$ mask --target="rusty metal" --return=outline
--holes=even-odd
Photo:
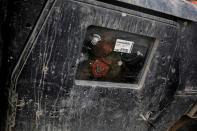
[[[196,105],[192,105],[194,106],[188,111],[187,116],[191,118],[197,118],[197,104],[194,104]]]

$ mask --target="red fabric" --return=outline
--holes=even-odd
[[[92,71],[95,78],[100,78],[104,77],[109,70],[109,65],[106,64],[111,63],[111,61],[106,59],[105,61],[97,60],[93,63],[93,66]]]
[[[197,4],[197,1],[192,1],[192,3]]]

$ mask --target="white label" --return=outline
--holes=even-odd
[[[133,41],[129,41],[118,39],[117,38],[116,43],[114,49],[114,51],[118,52],[127,53],[131,53],[131,52],[133,48],[134,42]]]

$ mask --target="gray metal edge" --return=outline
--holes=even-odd
[[[197,6],[185,0],[115,0],[113,1],[117,1],[133,5],[144,8],[159,12],[169,15],[184,19],[192,21],[197,22]],[[91,2],[92,3],[98,3],[99,0],[77,0],[75,1],[79,1],[87,3]],[[101,1],[100,3],[102,3]]]
[[[162,12],[166,14],[175,16],[181,18],[193,21],[197,21],[197,6],[185,0],[115,0],[118,1],[126,3],[131,4],[145,8],[146,8],[160,12]]]

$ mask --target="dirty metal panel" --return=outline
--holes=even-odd
[[[156,1],[148,0],[141,0],[137,1],[133,0],[116,0],[116,1],[125,3],[142,7],[148,9],[154,10],[160,12],[164,13],[162,14],[167,14],[181,18],[193,21],[197,21],[197,15],[196,17],[197,10],[196,5],[192,4],[189,2],[185,0],[154,0]]]
[[[195,23],[184,22],[184,27],[182,31],[182,38],[181,36],[182,45],[180,49],[179,55],[180,59],[180,68],[182,69],[180,73],[180,85],[177,92],[178,95],[183,95],[185,94],[190,95],[196,95],[197,93],[197,79],[196,81],[197,75],[197,69],[196,71],[197,61],[196,62],[197,54],[196,50],[197,46],[197,38],[196,36],[197,24]]]
[[[33,48],[25,48],[18,65],[23,64],[24,66],[17,66],[13,74],[14,78],[12,85],[16,85],[18,97],[14,130],[19,131],[24,131],[39,130],[43,131],[48,130],[89,131],[93,131],[148,130],[149,128],[160,129],[154,122],[158,117],[153,118],[153,123],[148,122],[141,117],[151,110],[154,111],[153,116],[160,116],[161,111],[166,107],[169,101],[165,101],[167,93],[164,89],[169,88],[167,82],[174,75],[169,75],[169,69],[174,68],[172,62],[176,54],[178,26],[164,23],[154,20],[136,16],[116,10],[99,7],[81,2],[57,0],[52,7],[43,24],[42,28],[35,28],[39,32],[37,36],[33,35],[29,38],[35,42],[27,45]],[[146,72],[143,78],[142,86],[139,90],[128,88],[115,88],[112,86],[108,87],[107,85],[100,87],[100,85],[92,86],[76,85],[75,80],[77,71],[78,63],[87,31],[89,26],[95,26],[101,28],[106,28],[112,30],[125,32],[146,37],[154,38],[156,45],[152,50],[151,59],[147,60]],[[171,120],[168,125],[174,122],[174,116],[171,116]],[[169,128],[163,124],[163,130]],[[173,97],[169,95],[167,97]]]

